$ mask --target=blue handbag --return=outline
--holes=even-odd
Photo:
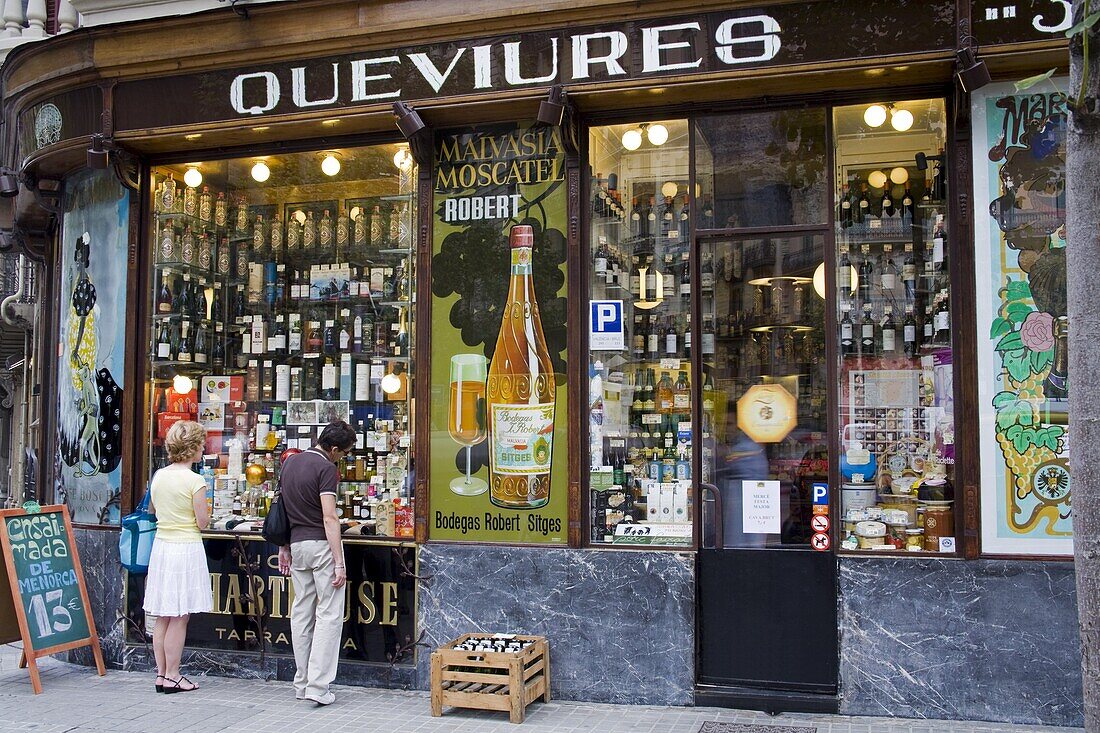
[[[131,574],[147,574],[154,539],[157,527],[157,520],[155,515],[149,512],[150,492],[148,491],[133,513],[129,514],[122,519],[119,541],[120,562]]]

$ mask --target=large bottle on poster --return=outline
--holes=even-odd
[[[541,322],[534,286],[532,260],[533,230],[531,226],[519,225],[512,228],[510,234],[511,265],[509,290],[498,337],[487,377],[486,408],[489,424],[490,498],[494,505],[515,509],[534,509],[545,505],[549,502],[555,409],[555,377]]]

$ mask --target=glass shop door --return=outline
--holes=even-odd
[[[697,703],[768,710],[836,711],[838,686],[837,563],[833,547],[811,548],[815,537],[814,486],[829,481],[830,362],[827,355],[825,264],[830,223],[827,111],[806,108],[699,117],[694,120],[694,165],[697,206],[694,255],[697,278],[695,319],[700,323],[699,410],[700,546],[697,569]]]

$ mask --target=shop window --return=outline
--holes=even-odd
[[[692,419],[691,359],[698,358],[693,346],[689,168],[689,134],[686,120],[665,120],[593,128],[589,137],[592,203],[588,262],[592,308],[605,307],[611,320],[621,319],[622,329],[590,338],[588,408],[590,487],[588,506],[589,537],[592,543],[689,545],[693,542]]]
[[[838,404],[841,432],[841,517],[840,546],[842,550],[905,550],[923,553],[955,553],[955,429],[953,409],[953,337],[950,284],[952,245],[945,148],[946,122],[943,99],[887,102],[838,108],[834,111],[837,263],[834,271],[837,306]]]
[[[209,431],[202,471],[208,480],[214,530],[230,530],[266,516],[285,452],[308,449],[326,423],[346,419],[359,434],[355,450],[342,461],[338,505],[347,534],[412,537],[412,317],[416,294],[413,249],[416,172],[404,144],[158,167],[153,173],[152,277],[149,380],[148,475],[167,462],[162,440],[174,420],[199,420]]]
[[[826,160],[826,116],[821,109],[791,109],[766,112],[702,117],[697,120],[696,174],[699,186],[696,225],[700,229],[756,228],[795,225],[828,224]]]

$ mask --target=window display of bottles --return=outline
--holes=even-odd
[[[692,541],[692,415],[691,364],[700,349],[714,349],[714,321],[708,318],[701,331],[691,318],[695,281],[692,271],[685,121],[656,122],[670,132],[667,142],[657,135],[637,150],[624,146],[617,126],[593,130],[589,283],[593,299],[623,301],[623,341],[611,349],[593,343],[589,363],[589,536],[592,543],[632,544],[637,533],[631,527],[646,524],[647,543],[688,546]],[[713,264],[703,266],[713,288]]]
[[[338,504],[346,534],[412,537],[412,321],[416,295],[412,234],[414,175],[408,170],[374,173],[374,179],[341,181],[323,174],[309,153],[269,160],[284,172],[278,184],[259,184],[248,177],[249,161],[225,161],[187,166],[201,171],[202,185],[186,185],[183,167],[155,169],[154,189],[150,417],[154,439],[149,462],[150,473],[166,461],[162,443],[168,425],[179,419],[197,419],[208,428],[206,467],[215,529],[257,529],[277,488],[281,455],[310,447],[328,422],[344,419],[357,430],[357,446],[342,462]],[[303,202],[302,191],[311,191],[313,200]]]
[[[953,513],[954,444],[952,338],[950,303],[950,204],[946,182],[946,158],[943,151],[944,100],[923,100],[894,104],[913,113],[916,123],[906,131],[871,130],[862,118],[862,107],[836,109],[836,283],[841,429],[841,549],[954,552]],[[877,160],[868,158],[865,142],[873,135]]]

